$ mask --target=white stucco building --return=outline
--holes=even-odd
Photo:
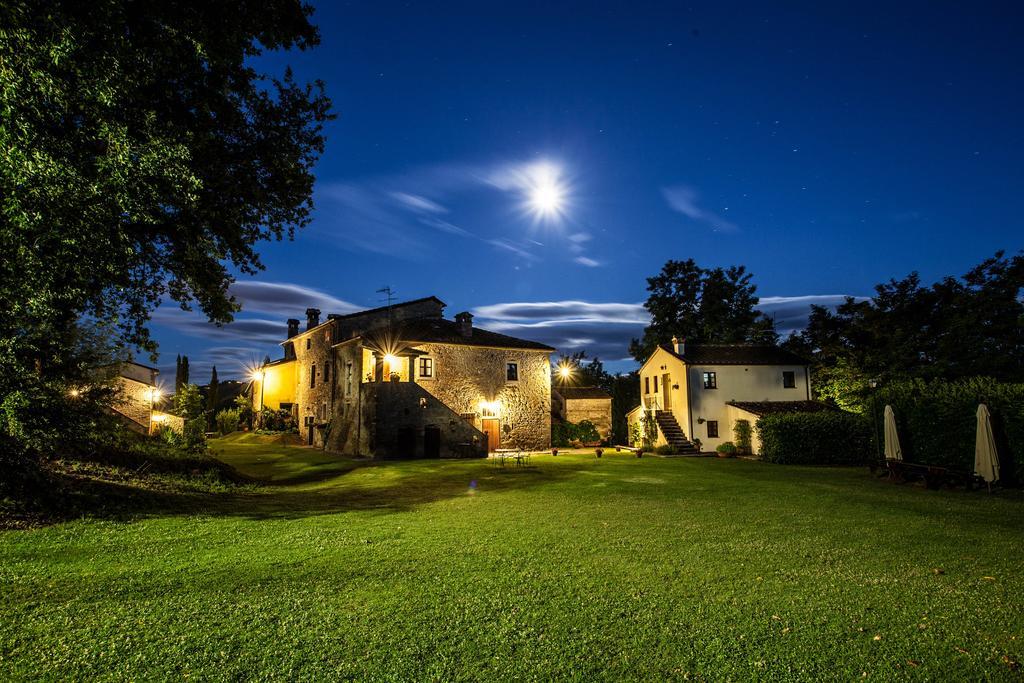
[[[792,353],[773,345],[731,344],[690,344],[674,339],[672,345],[659,346],[640,369],[641,404],[626,416],[631,426],[640,421],[645,411],[656,419],[658,427],[656,445],[671,444],[686,452],[692,450],[692,440],[700,439],[703,451],[713,451],[721,442],[734,441],[733,428],[737,420],[745,419],[753,426],[760,415],[770,412],[793,412],[824,409],[823,405],[812,401],[810,372],[806,361]],[[753,436],[752,450],[756,453],[759,449],[756,432]]]

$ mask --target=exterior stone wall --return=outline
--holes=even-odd
[[[333,351],[335,371],[332,382],[334,386],[334,400],[327,437],[327,449],[341,453],[352,455],[363,455],[372,454],[371,441],[375,417],[371,400],[364,390],[368,385],[361,382],[364,376],[362,346],[355,342],[336,346]]]
[[[486,436],[418,384],[407,382],[376,382],[363,385],[364,405],[368,407],[367,422],[372,425],[370,448],[376,458],[408,458],[427,457],[427,430],[436,430],[437,457],[455,457],[486,456]]]
[[[326,324],[294,338],[296,361],[295,379],[296,383],[295,397],[299,435],[304,443],[320,446],[324,446],[323,435],[331,416],[332,409],[335,373],[332,331],[332,326]],[[306,349],[308,339],[310,348]]]
[[[148,432],[150,425],[150,418],[152,405],[151,400],[151,392],[154,386],[132,379],[120,376],[114,379],[115,385],[118,392],[118,396],[112,407],[117,412],[129,420],[131,426],[139,431]]]
[[[594,399],[565,399],[565,419],[570,422],[575,423],[585,420],[592,422],[603,439],[609,438],[611,434],[612,414],[611,398],[596,398]]]
[[[550,361],[548,352],[531,350],[488,348],[457,344],[440,344],[430,343],[416,346],[434,360],[434,379],[416,379],[422,387],[459,415],[473,415],[472,422],[477,429],[482,429],[483,410],[481,402],[497,402],[497,416],[500,421],[500,448],[550,449],[550,420],[551,406]],[[510,383],[506,381],[506,365],[509,361],[518,363],[519,381]]]

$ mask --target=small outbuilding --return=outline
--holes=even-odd
[[[552,390],[552,406],[557,418],[576,424],[586,419],[594,424],[602,439],[607,439],[611,437],[612,417],[612,398],[610,394],[601,388],[592,386],[586,387],[566,387],[554,386]]]

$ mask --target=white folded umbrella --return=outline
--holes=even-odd
[[[898,435],[894,412],[891,405],[886,405],[884,411],[884,441],[885,455],[887,459],[899,460],[903,460],[902,452],[899,440]]]
[[[998,454],[993,431],[990,411],[985,404],[979,404],[977,412],[977,423],[974,470],[976,474],[983,478],[988,484],[998,480],[1000,475]]]

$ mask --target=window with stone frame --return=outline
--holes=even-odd
[[[346,395],[351,395],[353,388],[353,375],[354,377],[353,363],[349,361],[346,365]]]
[[[644,393],[649,395],[650,391],[650,377],[644,377]]]
[[[434,362],[432,358],[427,356],[421,356],[418,360],[418,377],[425,379],[432,379],[434,376]]]
[[[327,362],[324,366],[323,379],[323,383],[326,384],[330,382],[331,367],[331,363]]]
[[[519,382],[518,363],[516,362],[508,362],[506,365],[506,380],[509,382]]]
[[[316,382],[316,364],[311,364],[310,369],[310,378],[309,387],[314,389]]]

